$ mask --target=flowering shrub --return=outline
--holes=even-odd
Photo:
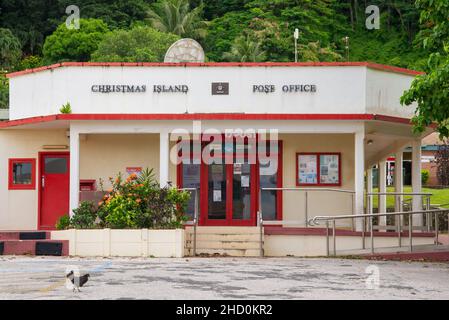
[[[95,207],[93,203],[88,201],[82,201],[79,206],[79,207],[73,210],[73,214],[72,218],[67,215],[60,217],[56,224],[56,229],[63,230],[71,228],[82,229],[90,229],[97,228],[98,224],[96,223],[97,215]]]
[[[101,219],[103,226],[114,228],[138,228],[167,229],[178,228],[182,227],[183,222],[187,219],[183,213],[189,199],[189,193],[177,189],[170,186],[161,188],[154,177],[153,171],[147,169],[138,175],[132,173],[125,181],[120,173],[114,178],[110,178],[112,187],[99,204],[97,215]]]

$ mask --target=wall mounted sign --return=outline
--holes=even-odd
[[[142,171],[142,167],[126,167],[126,171],[129,175],[134,174],[140,174]]]
[[[146,92],[146,85],[92,85],[91,87],[91,91],[97,93],[142,93]]]
[[[316,85],[308,84],[296,84],[294,85],[283,85],[282,87],[282,91],[287,93],[300,92],[315,92],[318,90],[317,89]]]
[[[253,85],[253,93],[271,93],[275,92],[275,85]]]
[[[220,82],[216,83],[212,83],[212,95],[229,95],[229,83],[227,82]]]
[[[296,84],[294,85],[282,85],[281,90],[285,93],[303,93],[301,92],[310,93],[308,92],[313,93],[317,91],[317,86],[313,84]],[[252,92],[255,93],[267,93],[265,94],[274,93],[276,90],[276,86],[272,84],[257,84],[252,86]]]
[[[154,85],[153,88],[153,92],[156,93],[185,93],[185,94],[189,91],[189,87],[186,85]]]
[[[322,186],[341,186],[341,153],[297,153],[297,186],[311,185]]]
[[[317,155],[297,155],[298,176],[299,184],[317,184]]]

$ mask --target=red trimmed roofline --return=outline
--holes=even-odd
[[[306,120],[310,121],[317,120],[321,121],[326,120],[367,121],[380,121],[391,122],[410,125],[410,119],[404,118],[381,115],[369,114],[255,114],[233,113],[196,113],[194,114],[61,114],[33,117],[15,120],[0,122],[0,129],[32,124],[62,120],[68,121],[85,120],[95,120],[99,121],[104,120],[110,121],[117,120],[171,120]]]
[[[414,76],[424,74],[423,72],[398,67],[368,62],[286,62],[227,62],[187,63],[165,63],[141,62],[137,63],[127,62],[64,62],[46,66],[14,72],[7,74],[7,78],[11,78],[27,74],[56,69],[62,67],[147,67],[309,67],[313,66],[322,67],[334,67],[357,66],[364,66],[373,69],[390,72],[405,74]]]

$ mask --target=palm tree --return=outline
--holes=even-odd
[[[176,34],[182,37],[203,38],[206,34],[207,21],[202,20],[203,8],[203,4],[201,4],[195,8],[190,9],[190,5],[189,0],[161,0],[153,5],[153,9],[150,9],[147,13],[151,26],[159,31]]]
[[[19,61],[22,55],[21,46],[19,39],[8,29],[0,28],[0,70],[4,69],[8,70],[12,70]]]
[[[248,36],[241,36],[236,38],[233,43],[230,52],[224,53],[223,58],[228,61],[247,62],[260,62],[265,60],[266,56],[265,51],[261,50],[261,43],[254,41]]]

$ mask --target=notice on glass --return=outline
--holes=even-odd
[[[339,182],[339,155],[321,155],[320,158],[320,182],[324,184],[338,184]]]
[[[250,187],[250,176],[246,175],[242,175],[241,178],[241,187],[245,188]]]
[[[302,184],[317,184],[317,156],[315,155],[298,155],[298,175],[299,183]]]
[[[238,163],[235,163],[234,166],[234,174],[237,175],[241,175],[242,173],[242,164]]]
[[[213,201],[216,202],[220,202],[222,201],[221,190],[213,190]]]

